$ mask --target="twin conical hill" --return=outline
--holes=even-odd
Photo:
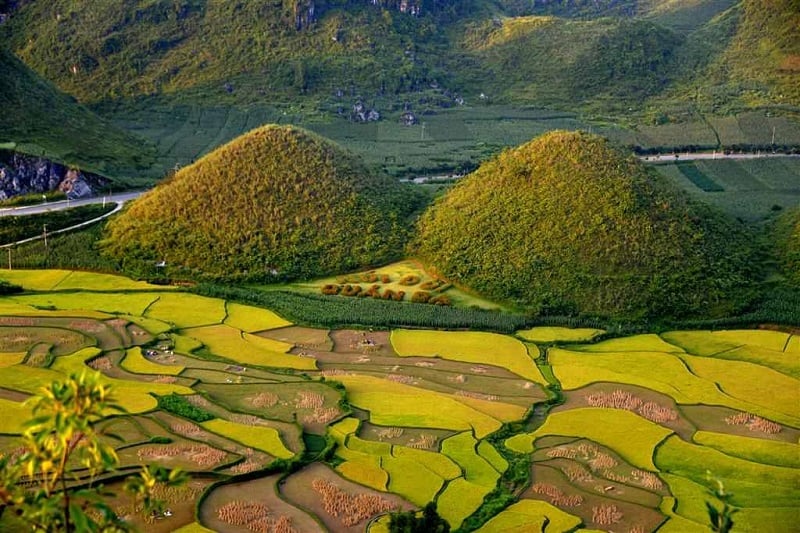
[[[739,227],[713,212],[699,212],[634,158],[620,152],[600,137],[577,132],[553,132],[499,155],[455,186],[421,218],[415,246],[418,255],[448,278],[494,298],[510,301],[541,311],[630,316],[655,315],[678,315],[723,310],[732,291],[746,284],[746,268],[749,248]]]
[[[163,261],[168,275],[198,279],[287,279],[346,271],[395,258],[402,250],[407,232],[402,226],[402,219],[414,206],[414,196],[402,190],[404,186],[389,178],[372,172],[333,143],[299,128],[274,126],[265,126],[247,133],[181,170],[171,179],[138,200],[118,218],[109,223],[105,252],[118,260],[126,270],[143,274],[152,272],[154,265]]]

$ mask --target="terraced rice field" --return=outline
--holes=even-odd
[[[188,471],[193,479],[185,490],[168,494],[172,515],[143,528],[149,531],[386,531],[388,511],[417,509],[432,501],[454,530],[491,532],[520,531],[706,531],[709,470],[733,495],[739,531],[792,531],[800,509],[800,368],[797,337],[790,331],[679,331],[593,341],[605,332],[552,327],[534,328],[507,335],[480,332],[397,329],[393,331],[328,330],[293,325],[271,311],[101,275],[40,271],[14,274],[15,281],[37,291],[0,299],[0,453],[17,453],[23,424],[31,415],[24,401],[44,384],[89,367],[101,373],[128,412],[99,422],[123,441],[112,441],[124,470],[150,462]],[[175,393],[205,417],[203,421],[158,401]],[[147,524],[126,501],[111,499],[112,505],[135,524]],[[550,410],[532,406],[557,398]],[[513,486],[521,468],[528,482]],[[295,463],[297,471],[285,477],[281,470]]]

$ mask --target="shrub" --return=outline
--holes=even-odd
[[[336,284],[327,284],[322,287],[322,293],[326,295],[338,295],[341,290],[341,286]]]
[[[341,290],[340,294],[344,296],[355,296],[359,294],[362,290],[361,285],[354,285],[346,284]]]
[[[358,296],[366,296],[374,298],[380,298],[381,296],[380,291],[380,287],[377,285],[372,285],[368,290]]]
[[[420,276],[413,274],[408,274],[399,279],[399,284],[406,286],[410,286],[417,285],[421,280]]]
[[[430,280],[425,282],[420,285],[420,289],[428,291],[434,291],[444,285],[444,281],[437,279],[433,279],[435,280]]]
[[[391,282],[391,278],[389,275],[385,274],[384,273],[381,277],[381,282],[385,284],[387,284]]]
[[[19,293],[25,290],[21,286],[10,283],[4,280],[0,280],[0,295],[9,295]]]
[[[438,305],[447,306],[451,305],[451,301],[449,297],[445,295],[439,295],[429,299],[427,303]]]
[[[183,396],[174,393],[167,396],[156,396],[159,408],[182,417],[198,422],[203,422],[211,420],[215,418],[211,413],[193,405]]]
[[[425,291],[418,291],[413,293],[411,301],[415,303],[428,303],[431,297],[430,293]]]

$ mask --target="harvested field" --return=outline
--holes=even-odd
[[[290,476],[280,488],[281,494],[289,501],[303,508],[308,509],[321,519],[325,526],[332,532],[358,533],[364,530],[363,518],[349,525],[345,525],[368,512],[372,516],[382,513],[379,509],[388,507],[403,510],[409,510],[413,508],[409,503],[395,495],[378,492],[348,481],[340,477],[326,466],[319,464],[314,464]],[[355,504],[363,501],[362,508],[349,513],[342,511],[350,505]],[[328,498],[318,489],[328,490]],[[331,490],[334,485],[336,490]]]
[[[356,353],[364,355],[377,356],[395,356],[397,355],[392,346],[389,337],[390,333],[382,331],[369,332],[354,330],[332,330],[329,336],[333,343],[333,351],[337,353]]]
[[[198,384],[196,390],[207,393],[211,399],[225,408],[242,413],[285,422],[300,422],[309,431],[319,434],[324,433],[326,424],[332,420],[331,415],[333,409],[338,409],[339,393],[331,387],[320,383],[302,381],[295,383],[269,384]],[[268,403],[273,400],[270,394],[278,395],[278,402],[268,407],[255,407],[252,402],[260,403],[262,398]],[[264,394],[268,396],[258,396]]]
[[[537,463],[533,468],[533,475],[537,482],[523,494],[523,498],[545,501],[570,514],[580,517],[589,528],[618,531],[630,531],[637,527],[641,528],[645,531],[653,531],[667,518],[657,510],[661,498],[650,498],[651,506],[633,503],[637,496],[632,494],[627,501],[620,499],[620,492],[625,490],[624,486],[601,482],[585,482],[578,485],[568,479],[566,475],[557,468]],[[614,490],[604,491],[608,486],[615,486]]]
[[[215,488],[204,501],[200,509],[199,518],[202,524],[216,531],[250,533],[256,531],[270,531],[270,529],[251,529],[247,526],[252,522],[236,524],[231,522],[240,521],[249,513],[256,519],[267,519],[276,524],[284,517],[283,523],[292,528],[280,530],[284,533],[288,533],[293,530],[304,533],[320,532],[324,530],[311,516],[283,500],[277,493],[276,486],[279,476],[274,475],[252,481],[223,485]],[[252,523],[257,527],[265,524]],[[232,507],[232,503],[239,504]]]
[[[141,531],[149,533],[169,533],[183,526],[194,522],[195,502],[206,488],[211,484],[210,480],[199,478],[192,478],[183,487],[156,487],[156,495],[164,501],[171,515],[154,520],[144,515],[140,506],[136,509],[132,509],[130,498],[123,495],[122,482],[112,482],[105,487],[118,495],[108,501],[112,508],[126,521]]]
[[[386,442],[401,446],[410,446],[410,443],[419,443],[430,442],[432,446],[438,448],[437,443],[441,440],[454,434],[452,431],[428,429],[377,426],[369,422],[363,422],[358,435],[365,439]]]
[[[782,441],[795,443],[800,441],[800,430],[782,424],[779,432],[770,432],[754,431],[757,427],[752,427],[748,424],[736,424],[731,421],[746,418],[748,423],[752,414],[725,407],[700,405],[681,406],[682,413],[701,431],[715,432],[762,439]]]
[[[289,326],[270,330],[257,332],[259,336],[294,345],[296,350],[306,350],[329,351],[333,350],[333,342],[329,334],[329,330],[309,328],[298,326]]]
[[[687,406],[678,406],[671,397],[646,388],[630,385],[621,385],[613,383],[595,383],[573,391],[568,391],[564,393],[566,400],[564,404],[557,407],[550,412],[556,413],[582,407],[615,407],[613,398],[622,403],[618,408],[632,407],[632,409],[626,409],[675,432],[688,441],[697,428],[683,415],[683,409]]]

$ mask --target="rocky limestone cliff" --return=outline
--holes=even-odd
[[[4,200],[18,195],[59,191],[66,193],[69,198],[74,199],[92,195],[94,191],[106,184],[108,180],[98,175],[85,172],[42,158],[9,151],[0,150],[0,200]]]

